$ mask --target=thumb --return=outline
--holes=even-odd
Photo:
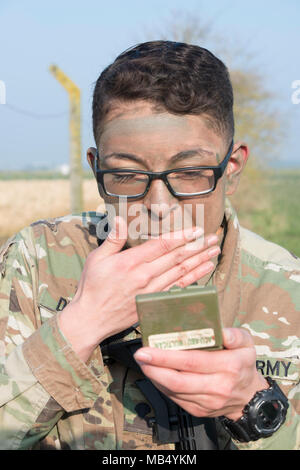
[[[223,331],[223,337],[224,347],[227,349],[237,349],[242,348],[253,347],[254,344],[253,339],[249,332],[242,328],[224,328]]]
[[[112,255],[121,251],[125,244],[127,240],[128,233],[127,229],[127,225],[124,219],[120,216],[116,216],[113,221],[112,228],[106,239],[99,248],[99,255],[101,252],[101,257],[102,258]]]

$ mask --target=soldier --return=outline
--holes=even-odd
[[[175,449],[180,443],[153,442],[151,425],[160,419],[156,401],[144,395],[138,385],[146,377],[156,392],[191,417],[200,433],[196,440],[196,449],[299,449],[299,337],[298,333],[300,261],[283,248],[267,241],[239,226],[237,215],[226,198],[235,192],[248,157],[248,146],[242,142],[234,142],[233,97],[229,74],[224,64],[210,52],[200,47],[165,40],[141,44],[121,54],[100,76],[96,83],[93,100],[93,125],[96,148],[88,149],[87,156],[108,209],[117,215],[108,225],[106,214],[86,213],[36,222],[8,240],[1,250],[0,332],[1,338],[1,449]],[[184,287],[194,283],[217,286],[223,326],[224,351],[167,351],[147,347],[135,349],[134,360],[127,346],[140,338],[135,296],[142,293],[164,291],[175,285]],[[179,215],[187,206],[191,224],[189,228],[178,226]],[[120,361],[105,354],[111,344],[122,347]],[[198,221],[199,207],[203,209],[203,224]],[[204,243],[194,243],[204,234]]]

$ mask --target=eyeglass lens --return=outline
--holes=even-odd
[[[214,172],[210,169],[202,169],[200,170],[181,170],[183,171],[168,173],[167,178],[168,182],[172,189],[175,193],[188,194],[207,192],[214,187]],[[149,176],[141,173],[129,173],[105,173],[103,176],[103,183],[108,194],[122,196],[133,196],[142,194],[146,191],[149,180]]]

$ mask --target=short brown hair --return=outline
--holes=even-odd
[[[93,96],[93,130],[96,144],[100,136],[102,125],[107,114],[111,109],[113,103],[123,101],[146,100],[153,103],[158,110],[165,110],[174,114],[190,114],[199,115],[204,114],[209,117],[210,125],[230,142],[234,135],[233,94],[229,73],[224,63],[207,50],[201,47],[178,42],[164,41],[152,41],[142,43],[127,50],[118,56],[114,62],[103,70],[96,83]]]

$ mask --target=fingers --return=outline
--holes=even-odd
[[[244,348],[253,347],[254,344],[253,339],[249,332],[242,328],[224,328],[223,331],[223,340],[225,348],[230,349],[237,349]]]
[[[190,242],[195,240],[203,235],[203,229],[197,227],[187,230],[182,230],[165,234],[156,239],[149,240],[142,244],[133,248],[132,249],[131,253],[137,264],[142,263],[149,263],[167,254],[172,251],[178,247],[185,245]],[[201,241],[199,244],[201,245]]]
[[[223,372],[224,370],[228,370],[229,365],[228,361],[230,360],[228,356],[229,351],[185,350],[187,351],[163,350],[156,348],[142,347],[134,355],[135,360],[139,362],[160,368],[178,370],[188,372],[208,374],[219,372]]]
[[[210,253],[209,246],[212,249],[217,247],[212,248],[211,247],[217,243],[218,239],[217,235],[209,235],[202,240],[200,244],[189,243],[174,249],[170,252],[164,255],[148,264],[151,272],[153,275],[158,276],[174,266],[180,267],[182,270],[181,276],[185,274],[195,267],[198,265],[196,264],[189,265],[189,258],[197,256],[196,262],[201,263],[209,261],[212,256],[216,256],[220,251]],[[145,269],[145,264],[143,264],[141,269]],[[194,246],[192,250],[189,245],[195,245]],[[202,253],[200,256],[198,252]]]
[[[95,250],[97,253],[97,260],[105,258],[121,251],[125,244],[127,240],[127,236],[128,232],[127,229],[127,225],[123,218],[117,215],[114,220],[114,225],[112,229],[107,237],[100,247]]]
[[[216,256],[219,252],[219,248],[213,245],[217,243],[218,239],[217,235],[212,234],[204,238],[202,228],[193,228],[195,229],[183,230],[162,235],[159,239],[149,240],[141,245],[130,249],[130,253],[126,250],[120,253],[121,259],[125,262],[127,269],[136,268],[143,279],[147,273],[148,285],[153,291],[160,290],[164,290],[168,288],[178,281],[182,287],[190,284],[199,279],[214,269],[214,265],[209,262],[212,256]],[[97,254],[97,261],[120,252],[124,246],[127,239],[127,227],[125,221],[120,217],[114,218],[114,227],[100,248],[96,250]],[[208,247],[213,248],[218,251],[211,252]],[[202,253],[201,257],[198,252]]]
[[[164,291],[168,290],[175,285],[182,288],[190,285],[199,280],[205,276],[213,271],[215,266],[212,261],[205,261],[206,255],[202,256],[195,256],[169,270],[165,273],[157,278],[151,281],[148,285],[146,289],[147,292],[157,291]]]
[[[153,278],[147,286],[147,291],[167,290],[175,284],[181,287],[187,286],[200,279],[207,274],[213,271],[215,264],[210,260],[220,252],[219,247],[215,247],[215,251],[206,250],[202,253],[198,253],[185,259],[179,255],[177,261],[175,257],[173,261],[172,259],[173,265],[169,266],[169,264],[163,266],[159,269],[157,269],[158,273],[152,271]],[[159,271],[163,271],[163,269],[166,271],[159,275]]]
[[[217,375],[203,375],[192,373],[184,373],[171,369],[163,369],[163,374],[160,368],[142,364],[143,372],[154,382],[158,385],[161,390],[163,387],[169,396],[177,396],[179,399],[182,393],[181,399],[190,395],[200,394],[203,395],[211,393],[214,391],[217,380]]]
[[[218,242],[217,235],[209,235],[198,246],[191,249],[186,249],[190,244],[185,245],[177,248],[171,252],[149,263],[144,263],[138,268],[141,274],[147,270],[150,279],[146,288],[146,292],[155,292],[169,289],[174,284],[183,287],[187,286],[200,279],[207,274],[213,271],[215,266],[211,259],[220,253],[220,248],[212,245]]]
[[[250,335],[247,331],[240,328],[223,329],[224,341],[226,336],[228,342],[228,330],[233,330],[234,340],[232,350],[227,349],[215,351],[203,350],[164,350],[157,348],[144,347],[139,349],[134,356],[136,361],[160,368],[179,370],[183,372],[190,372],[202,374],[209,374],[229,372],[232,375],[239,375],[243,368],[248,367],[255,363],[255,349],[253,346],[253,341]]]

